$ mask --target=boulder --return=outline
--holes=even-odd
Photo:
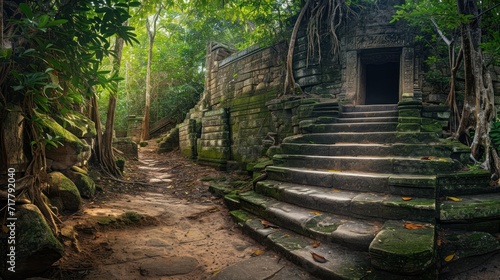
[[[50,136],[57,146],[58,147],[48,146],[46,153],[46,158],[52,160],[50,168],[53,170],[63,170],[71,168],[73,166],[82,166],[86,164],[91,155],[91,146],[64,128],[49,116],[42,115],[40,119],[44,127],[45,133]]]
[[[25,279],[25,278],[38,275],[48,269],[51,265],[62,257],[64,248],[62,244],[58,241],[38,208],[32,204],[24,204],[16,206],[15,237],[15,244],[9,244],[6,242],[2,242],[2,252],[8,252],[12,249],[15,249],[15,263],[14,274],[8,269],[12,266],[8,263],[7,254],[2,254],[0,257],[1,276],[5,279]],[[15,248],[10,247],[15,245]]]
[[[96,187],[94,182],[90,177],[83,173],[74,171],[73,170],[67,170],[62,173],[68,178],[75,184],[78,189],[81,196],[85,198],[90,198],[94,196],[95,195]]]
[[[53,206],[60,207],[60,205],[58,202],[58,198],[61,200],[63,209],[58,210],[78,211],[82,206],[82,202],[80,193],[77,187],[70,179],[65,176],[60,172],[52,172],[48,174],[49,180],[49,187],[46,191],[46,195],[50,200]]]

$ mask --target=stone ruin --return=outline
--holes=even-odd
[[[253,190],[247,191],[212,185],[215,192],[222,193],[234,219],[249,235],[322,278],[334,279],[435,279],[441,274],[459,272],[484,260],[500,249],[500,244],[494,235],[500,233],[500,188],[490,184],[490,173],[469,167],[469,148],[458,142],[446,139],[450,113],[444,103],[446,96],[432,82],[425,79],[424,51],[413,39],[415,34],[402,22],[390,23],[396,1],[379,1],[376,7],[359,11],[359,16],[339,28],[340,50],[333,55],[326,30],[321,50],[321,59],[308,58],[305,26],[301,27],[294,53],[294,76],[303,94],[277,97],[283,92],[287,46],[283,43],[263,48],[256,46],[240,51],[213,42],[207,45],[207,66],[205,90],[200,101],[188,114],[184,122],[178,126],[180,150],[185,156],[221,169],[242,169],[254,174]],[[496,67],[492,73],[495,89],[495,101],[500,100],[500,68]],[[317,255],[324,257],[326,262],[318,261]]]

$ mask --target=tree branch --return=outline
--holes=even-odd
[[[452,41],[448,39],[440,29],[437,24],[434,18],[435,17],[431,17],[431,20],[434,25],[436,29],[436,30],[445,43],[449,46],[451,45]]]

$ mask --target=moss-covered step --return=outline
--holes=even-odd
[[[492,193],[490,194],[468,195],[463,195],[458,197],[452,196],[441,197],[440,206],[439,218],[443,223],[458,222],[465,222],[483,220],[496,219],[500,219],[500,193]]]
[[[274,164],[279,166],[294,167],[301,167],[314,169],[327,170],[368,172],[377,173],[410,174],[428,175],[450,173],[463,168],[462,164],[449,158],[425,158],[395,157],[381,157],[359,156],[325,156],[305,155],[283,154],[278,154],[273,157]]]
[[[281,228],[266,227],[259,218],[246,218],[243,226],[243,230],[258,241],[272,248],[288,259],[304,268],[310,273],[325,279],[361,279],[372,272],[370,265],[369,257],[367,253],[353,250],[337,244],[322,242],[318,244],[314,239],[308,238],[291,231]],[[312,252],[320,256],[316,258],[322,262],[314,260]],[[241,212],[237,213],[230,212],[233,215],[243,216]],[[325,258],[324,263],[321,257]]]
[[[412,275],[424,273],[435,267],[435,232],[434,225],[417,222],[401,221],[387,221],[381,230],[370,245],[369,251],[372,265],[379,269],[405,275]]]
[[[302,122],[298,124],[300,128],[303,133],[317,133],[340,132],[383,132],[396,131],[398,123],[396,122],[388,122],[390,123],[382,122],[358,123],[345,123],[323,124],[318,124],[304,123]]]
[[[385,143],[389,144],[396,143],[418,143],[422,144],[427,143],[435,143],[438,138],[436,133],[426,132],[351,132],[347,133],[313,133],[289,136],[284,139],[282,143],[298,143],[321,144],[350,143]]]
[[[397,143],[393,144],[363,143],[348,143],[326,144],[296,143],[282,143],[281,148],[283,154],[299,154],[312,155],[335,156],[394,156],[417,157],[423,157],[427,158],[438,157],[450,157],[455,154],[453,147],[439,143],[415,144]]]
[[[341,118],[348,119],[358,119],[371,118],[375,118],[388,117],[386,118],[393,117],[398,117],[398,115],[397,111],[375,111],[371,112],[342,112],[340,116]]]
[[[342,107],[342,111],[345,112],[383,112],[390,111],[396,113],[398,109],[398,105],[396,104],[373,104],[371,105],[343,105]]]
[[[242,208],[263,217],[267,220],[281,227],[284,227],[302,235],[321,240],[325,242],[331,242],[344,245],[350,248],[358,250],[367,250],[369,245],[382,226],[381,222],[364,220],[360,219],[312,210],[276,200],[267,200],[263,209],[256,211],[253,205],[249,206],[252,202],[259,203],[259,195],[243,196]]]
[[[363,123],[382,122],[386,122],[384,123],[391,122],[398,122],[398,117],[396,116],[382,116],[378,117],[374,116],[376,117],[355,117],[353,118],[341,117],[336,120],[337,123]]]
[[[500,251],[500,241],[495,237],[489,233],[474,231],[471,232],[459,231],[441,230],[439,234],[439,240],[438,261],[440,264],[440,270],[442,274],[453,275],[453,274],[462,272],[477,266],[484,262],[491,254]]]
[[[386,193],[395,195],[435,198],[435,185],[436,175],[387,174],[356,172],[345,172],[338,170],[314,170],[303,168],[298,168],[274,166],[268,166],[266,169],[267,178],[270,180],[317,186],[352,191],[375,192]]]
[[[438,196],[444,197],[447,196],[452,196],[474,194],[478,194],[500,192],[500,187],[496,184],[492,184],[490,171],[485,170],[473,170],[458,172],[451,174],[442,174],[437,176],[436,181]]]
[[[251,202],[252,205],[265,205],[254,201],[257,196],[261,201],[272,196],[276,199],[303,207],[316,210],[342,215],[370,218],[389,219],[412,219],[424,221],[431,221],[435,219],[435,201],[431,198],[422,198],[414,197],[409,200],[405,200],[400,196],[372,193],[351,192],[334,189],[327,189],[320,187],[301,185],[285,184],[262,187],[256,189],[261,195],[251,192],[241,194],[241,201]]]

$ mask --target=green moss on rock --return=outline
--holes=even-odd
[[[434,255],[434,240],[435,236],[434,231],[434,226],[430,224],[417,224],[421,226],[414,229],[405,228],[403,221],[387,221],[380,232],[379,232],[370,245],[369,250],[373,266],[383,270],[394,272],[400,274],[417,274],[423,272],[434,265],[435,260]]]
[[[49,180],[49,184],[50,186],[46,194],[49,198],[58,197],[61,199],[63,205],[63,209],[71,211],[77,211],[81,209],[82,203],[80,194],[78,189],[76,185],[68,178],[59,172],[52,172],[48,174]]]
[[[17,218],[15,231],[16,235],[16,249],[15,253],[16,257],[15,270],[15,274],[7,273],[5,265],[6,261],[2,258],[2,276],[6,279],[22,279],[38,275],[49,268],[55,262],[62,257],[64,250],[63,246],[54,235],[39,209],[34,204],[25,204],[16,206],[16,216]]]

